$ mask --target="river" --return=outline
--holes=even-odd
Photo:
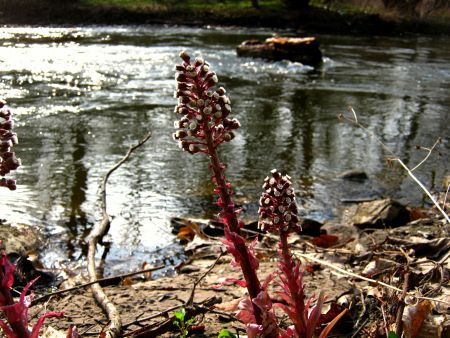
[[[418,36],[396,38],[319,35],[325,62],[318,70],[291,62],[272,62],[236,57],[235,48],[241,41],[252,38],[264,39],[275,32],[261,29],[194,28],[158,26],[99,26],[95,27],[3,27],[0,31],[0,96],[6,100],[15,113],[16,130],[20,143],[13,148],[23,164],[15,175],[19,188],[12,192],[1,188],[0,216],[10,222],[23,223],[38,227],[50,239],[43,251],[43,261],[49,267],[82,264],[84,258],[81,243],[101,217],[99,206],[99,185],[104,173],[124,155],[129,145],[135,143],[148,131],[153,132],[150,141],[133,155],[131,160],[111,176],[107,192],[108,211],[113,218],[108,238],[113,244],[107,260],[108,273],[137,269],[143,261],[171,265],[182,259],[181,250],[170,231],[169,220],[175,216],[210,217],[215,213],[206,158],[181,152],[172,138],[175,100],[174,64],[179,62],[178,54],[183,48],[208,60],[231,99],[233,111],[242,124],[235,139],[224,147],[221,154],[228,165],[227,174],[235,187],[238,200],[245,204],[244,217],[256,220],[257,201],[262,181],[272,168],[277,168],[291,176],[299,196],[299,204],[305,215],[320,220],[334,219],[338,213],[342,198],[391,195],[409,205],[423,204],[423,194],[400,168],[386,166],[386,158],[393,156],[373,138],[360,128],[339,121],[337,116],[353,106],[361,123],[393,152],[412,167],[419,162],[427,152],[416,149],[416,145],[430,147],[440,135],[442,142],[429,160],[414,171],[427,187],[440,188],[443,176],[448,174],[450,95],[450,45],[447,38]],[[363,169],[371,180],[363,185],[345,182],[336,178],[343,171],[355,168]]]

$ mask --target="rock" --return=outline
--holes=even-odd
[[[356,169],[351,169],[341,173],[338,177],[339,178],[346,180],[348,180],[358,182],[362,182],[368,179],[368,175],[362,170]]]
[[[299,233],[299,235],[305,235],[315,237],[320,236],[321,232],[321,228],[324,224],[320,222],[312,219],[304,218],[300,220],[300,222],[302,230]]]
[[[8,253],[12,253],[25,254],[28,252],[37,250],[42,247],[43,241],[43,237],[38,230],[30,226],[23,224],[16,224],[12,225],[8,224],[0,224],[0,240],[3,242],[0,248],[4,250]]]
[[[394,227],[401,226],[409,222],[410,218],[409,211],[400,203],[391,199],[381,199],[383,200],[378,200],[362,203],[357,206],[354,214],[352,217],[352,223],[359,228],[375,228]]]
[[[322,53],[319,47],[318,41],[313,37],[296,38],[278,37],[272,37],[274,38],[269,38],[262,42],[258,40],[248,40],[241,43],[237,48],[237,55],[245,57],[254,57],[266,59],[273,61],[289,60],[312,66],[318,66],[322,61]]]

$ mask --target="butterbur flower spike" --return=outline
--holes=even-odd
[[[270,177],[266,177],[263,186],[264,191],[260,199],[259,218],[260,216],[259,226],[261,230],[276,234],[296,232],[300,230],[298,215],[298,211],[296,203],[295,193],[289,176],[282,176],[280,172],[275,169],[272,169]]]
[[[293,327],[288,328],[281,336],[283,337],[294,337],[311,338],[314,336],[319,320],[323,303],[325,298],[322,294],[319,295],[314,306],[311,305],[313,298],[309,298],[305,305],[305,300],[303,278],[303,271],[300,270],[300,263],[296,263],[292,256],[288,242],[288,237],[291,233],[300,231],[298,212],[294,190],[289,176],[283,176],[278,170],[273,169],[270,176],[265,179],[263,186],[264,190],[260,199],[259,218],[259,227],[263,230],[278,235],[280,239],[278,255],[279,255],[279,279],[278,283],[282,289],[279,293],[280,298],[284,300],[285,304],[278,303],[273,305],[282,309],[289,317],[293,323]],[[325,338],[326,336],[338,319],[336,319],[323,330],[319,338]]]
[[[175,95],[179,102],[174,111],[179,114],[180,118],[175,124],[176,131],[173,135],[174,139],[179,141],[180,148],[193,154],[200,152],[209,153],[219,145],[224,142],[230,142],[234,137],[234,130],[240,127],[240,123],[235,119],[230,119],[231,107],[230,99],[226,95],[225,89],[222,86],[215,90],[213,88],[218,83],[218,78],[216,74],[210,70],[210,65],[201,58],[197,58],[191,62],[191,57],[184,51],[179,54],[183,62],[175,67],[176,71],[177,88]]]
[[[11,112],[5,101],[0,100],[0,177],[0,186],[6,187],[12,190],[16,190],[16,181],[12,179],[3,177],[16,169],[21,165],[21,161],[16,157],[15,153],[11,151],[12,146],[18,143],[17,135],[12,130],[14,125]]]
[[[213,182],[215,186],[214,192],[218,195],[217,205],[221,208],[219,216],[225,227],[225,238],[223,242],[229,252],[234,258],[233,263],[241,269],[245,280],[241,284],[246,285],[249,295],[246,318],[251,322],[246,322],[249,335],[257,326],[257,330],[263,337],[276,337],[278,329],[276,322],[272,320],[273,316],[269,313],[270,301],[267,306],[262,306],[258,301],[266,291],[261,284],[257,276],[258,261],[253,252],[252,248],[247,246],[245,240],[239,233],[243,223],[238,220],[239,210],[234,206],[232,186],[225,176],[225,165],[220,161],[217,149],[220,144],[231,141],[234,137],[234,131],[240,127],[240,123],[235,119],[229,117],[231,110],[231,103],[223,87],[214,88],[218,82],[218,77],[207,62],[201,58],[191,59],[187,52],[183,51],[179,54],[183,62],[175,67],[176,73],[177,89],[174,96],[179,99],[175,111],[180,117],[174,124],[176,131],[172,137],[178,141],[181,149],[192,154],[203,153],[209,156]]]

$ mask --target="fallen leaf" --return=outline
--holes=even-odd
[[[423,323],[430,313],[433,307],[431,301],[425,300],[415,305],[405,307],[403,314],[403,323],[405,334],[407,338],[415,338],[419,333]]]
[[[228,312],[232,311],[236,311],[238,310],[238,306],[241,301],[244,297],[239,298],[235,299],[227,302],[224,302],[214,305],[214,308],[222,311],[226,311]]]
[[[311,241],[313,244],[319,247],[325,248],[329,248],[335,245],[338,240],[338,236],[326,234],[321,234],[320,236],[316,237],[314,237]]]
[[[191,227],[189,226],[185,226],[180,228],[177,234],[177,238],[181,240],[183,240],[192,241],[196,234],[195,230]]]

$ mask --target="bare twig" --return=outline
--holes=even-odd
[[[176,320],[176,316],[172,316],[160,323],[152,324],[134,331],[124,334],[123,337],[132,336],[136,338],[142,338],[146,337],[151,338],[160,336],[164,333],[172,329],[173,325],[173,321]],[[216,304],[221,302],[221,298],[214,296],[209,298],[198,304],[194,303],[192,308],[190,308],[186,315],[188,319],[204,313],[208,312],[212,306]],[[168,310],[162,311],[167,314]],[[179,308],[183,306],[179,306],[175,308]],[[159,312],[158,316],[162,314]]]
[[[102,242],[102,239],[109,230],[110,224],[110,220],[106,206],[106,187],[108,179],[112,173],[128,160],[133,151],[141,146],[150,138],[151,134],[149,133],[134,146],[130,146],[125,156],[108,171],[104,177],[101,186],[101,205],[103,217],[101,221],[92,231],[90,235],[88,254],[88,270],[90,281],[93,282],[97,281],[97,275],[95,263],[95,253],[97,244]],[[122,336],[122,324],[120,315],[114,304],[109,299],[106,294],[98,283],[93,283],[91,287],[92,292],[96,300],[105,312],[110,322],[106,331],[106,337],[111,338],[118,338]]]
[[[389,336],[389,333],[387,321],[385,312],[384,308],[384,304],[381,304],[381,310],[383,319],[384,327],[386,335],[386,338],[390,337]]]
[[[190,295],[188,299],[185,303],[186,308],[187,307],[192,306],[194,298],[195,290],[198,284],[205,278],[208,273],[212,271],[212,270],[218,262],[225,252],[223,251],[221,251],[221,252],[219,255],[208,270],[204,273],[195,281],[193,286],[192,287]]]
[[[366,326],[369,321],[369,319],[366,319],[358,328],[353,334],[350,338],[354,338],[358,336],[361,330]]]
[[[429,191],[418,179],[406,165],[399,158],[395,158],[407,172],[408,174],[419,186],[427,195],[432,201],[441,214],[442,214],[448,223],[450,223],[450,218],[446,213],[441,207],[437,201],[432,195]]]
[[[299,252],[295,252],[295,255],[328,267],[343,274],[353,277],[357,279],[366,281],[374,284],[379,285],[398,292],[403,292],[403,290],[389,284],[359,275],[341,268],[330,263],[314,257],[308,254],[304,254]],[[444,301],[437,299],[429,297],[418,296],[412,292],[408,292],[407,295],[411,296],[417,299],[428,300],[441,303],[450,305],[449,301]]]
[[[396,315],[396,335],[397,337],[401,337],[403,330],[403,320],[402,322],[403,313],[405,306],[405,300],[409,286],[410,272],[408,271],[404,274],[403,290],[399,298],[399,302]],[[406,269],[408,270],[409,266],[407,264]]]
[[[132,321],[129,322],[123,325],[123,328],[126,328],[132,325],[133,325],[150,320],[159,317],[163,317],[161,316],[167,317],[167,314],[184,306],[181,304],[166,309],[155,314],[150,315],[145,317],[141,317]],[[130,335],[129,333],[124,335],[125,336]]]
[[[408,174],[419,186],[427,195],[431,200],[439,211],[444,217],[449,224],[450,222],[450,217],[446,213],[441,207],[437,201],[430,192],[420,181],[413,173],[412,171],[421,165],[430,155],[433,150],[440,141],[440,138],[436,141],[432,147],[428,149],[428,153],[422,161],[412,169],[409,169],[400,158],[393,153],[376,135],[360,123],[359,123],[355,112],[352,107],[350,110],[354,117],[353,119],[340,114],[339,117],[341,120],[345,120],[356,125],[370,135],[393,157],[391,160],[394,160],[400,163],[400,164],[405,170]]]
[[[422,161],[413,168],[410,170],[413,171],[422,165],[429,157],[433,151],[437,144],[441,143],[441,138],[439,137],[435,142],[431,148],[420,147],[420,149],[422,149],[427,150],[427,154],[422,160]]]
[[[144,273],[155,271],[165,267],[163,266],[158,266],[151,268],[142,270],[110,277],[103,278],[93,281],[78,285],[74,287],[46,294],[32,300],[33,305],[50,297],[74,291],[86,287],[90,286],[96,283],[100,283],[105,282],[116,280],[120,280],[124,278],[139,274]]]
[[[365,314],[367,309],[366,304],[366,300],[365,300],[363,291],[360,289],[357,290],[360,292],[361,302],[360,302],[362,306],[362,310],[359,315],[358,319],[355,324],[355,327],[358,327],[359,323],[363,318],[363,317]]]
[[[172,307],[165,310],[149,316],[136,319],[130,322],[123,325],[123,329],[124,328],[155,318],[163,316],[167,316],[167,314],[177,309],[184,307],[186,310],[186,317],[193,317],[198,314],[205,313],[206,309],[201,310],[203,311],[198,312],[198,305],[193,302],[194,298],[195,291],[197,286],[216,265],[220,259],[224,254],[222,251],[213,263],[201,276],[197,278],[193,285],[190,289],[191,291],[190,295],[187,300],[183,304]],[[168,330],[171,326],[174,318],[170,317],[172,318],[165,320],[161,323],[148,326],[133,332],[125,334],[124,336],[133,335],[141,335],[147,337],[156,337],[150,334],[157,334],[154,332],[162,333],[164,328]],[[153,328],[157,324],[157,328],[153,329]],[[200,303],[201,305],[206,303]],[[217,291],[216,289],[213,290]]]

